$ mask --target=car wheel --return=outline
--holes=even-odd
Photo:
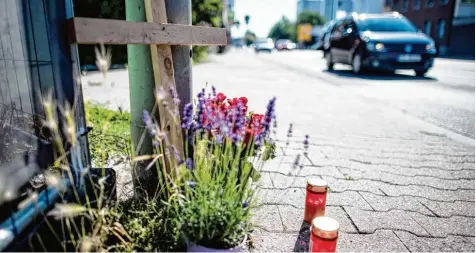
[[[415,70],[416,76],[421,77],[425,76],[429,69],[424,69],[426,70]]]
[[[327,69],[329,70],[333,70],[334,65],[331,52],[329,50],[325,55],[326,59]]]
[[[358,54],[355,54],[352,60],[352,71],[356,74],[360,74],[362,71],[362,62],[360,54],[356,53]]]

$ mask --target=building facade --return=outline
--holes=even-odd
[[[388,9],[399,12],[410,20],[422,31],[433,38],[438,48],[441,55],[446,54],[450,44],[450,37],[454,15],[456,0],[396,0],[390,1],[386,1]],[[474,42],[472,46],[474,49]]]
[[[353,12],[362,13],[381,13],[385,11],[386,2],[389,2],[385,0],[352,0],[352,10]]]
[[[295,16],[299,16],[299,14],[305,11],[309,11],[316,12],[323,16],[325,16],[325,9],[326,1],[324,0],[298,0],[297,3],[297,15]]]

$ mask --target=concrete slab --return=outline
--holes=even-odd
[[[337,251],[340,252],[404,252],[408,252],[408,250],[400,240],[396,236],[392,231],[386,230],[379,230],[372,234],[346,234],[344,233],[340,234],[338,244]]]
[[[266,230],[267,231],[280,232],[284,231],[284,230],[278,209],[278,206],[273,206],[265,205],[260,207],[255,210],[253,210],[254,215],[252,219],[253,224],[257,226]]]
[[[445,238],[437,238],[419,237],[407,232],[401,231],[395,231],[395,233],[398,237],[405,245],[410,251],[415,252],[474,252],[474,244],[466,240],[464,237],[451,235]]]
[[[444,202],[433,201],[425,199],[418,200],[423,204],[429,209],[437,215],[443,217],[458,216],[467,216],[474,217],[475,211],[475,203],[473,202],[460,201],[456,201],[452,203]]]
[[[411,217],[427,231],[431,236],[436,237],[445,237],[449,235],[471,236],[475,236],[475,219],[472,217],[453,216],[449,218],[442,218],[425,216],[417,213],[412,213]]]
[[[370,205],[373,208],[377,211],[383,211],[398,210],[418,212],[427,215],[434,216],[433,213],[420,203],[418,198],[410,197],[392,197],[373,194],[373,193],[362,192],[360,193],[363,197]]]
[[[360,233],[373,233],[377,230],[401,230],[406,231],[422,236],[429,236],[430,234],[421,226],[414,220],[412,218],[407,212],[395,210],[387,212],[380,212],[366,211],[355,208],[348,207],[344,207],[345,211],[349,214],[350,218],[354,223]]]

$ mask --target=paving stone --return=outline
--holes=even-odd
[[[326,176],[322,176],[322,178],[328,182],[328,186],[330,187],[332,192],[356,191],[358,191],[371,192],[377,194],[383,194],[379,189],[379,187],[384,183],[375,182],[371,181],[361,182],[353,180],[336,179],[336,178]]]
[[[337,250],[339,252],[409,252],[403,244],[392,231],[386,230],[379,230],[372,234],[351,234],[341,233],[339,236]]]
[[[439,238],[419,237],[407,232],[401,231],[394,231],[398,237],[405,245],[410,251],[415,252],[474,252],[474,244],[466,240],[461,236],[454,236],[450,235],[445,238]]]
[[[417,197],[421,197],[437,201],[455,201],[459,200],[464,201],[474,201],[474,190],[440,190],[425,186],[400,186],[385,184],[381,184],[379,188],[381,190],[386,194],[390,196],[404,196],[404,195]]]
[[[475,237],[474,236],[472,237],[465,237],[466,239],[474,245],[475,245]]]
[[[293,234],[279,233],[274,233],[257,230],[250,236],[254,247],[254,249],[251,249],[251,252],[292,252],[294,248],[297,236]]]
[[[340,232],[349,233],[356,233],[358,232],[347,214],[342,207],[326,207],[326,210],[325,215],[329,217],[333,218],[338,221],[340,226],[339,230]]]
[[[274,188],[279,189],[285,189],[291,187],[305,188],[307,183],[307,179],[306,177],[298,176],[292,176],[284,175],[277,173],[270,173],[274,186]]]
[[[433,201],[425,199],[418,200],[438,216],[444,217],[457,216],[457,215],[462,216],[469,216],[474,217],[475,211],[475,203],[473,202],[458,201],[452,202],[443,202]]]
[[[433,177],[411,176],[404,176],[392,174],[384,173],[378,170],[359,170],[347,169],[341,168],[340,170],[347,175],[356,180],[363,179],[376,180],[393,184],[402,185],[420,185],[433,187],[443,189],[453,190],[460,189],[474,189],[475,183],[474,179],[449,180],[441,179]]]
[[[304,220],[304,209],[302,208],[297,208],[290,206],[278,206],[279,211],[281,216],[284,227],[284,231],[289,232],[298,232],[300,229]]]
[[[253,224],[254,224],[268,231],[283,231],[284,229],[280,217],[278,209],[278,206],[274,205],[264,205],[254,210],[253,211],[254,216],[253,214],[252,220]]]
[[[373,210],[372,208],[358,192],[354,191],[346,191],[340,193],[336,192],[332,192],[328,193],[327,199],[326,202],[327,205],[336,206],[345,206],[356,207],[363,210]]]
[[[339,170],[339,169],[334,166],[306,166],[300,170],[299,175],[304,176],[328,176],[338,178],[344,178],[344,176]]]
[[[431,235],[435,237],[445,237],[449,235],[471,236],[475,236],[475,222],[474,218],[465,217],[459,216],[455,216],[448,218],[442,218],[425,216],[417,213],[411,213],[411,217],[419,224]]]
[[[290,188],[292,189],[263,189],[258,192],[258,202],[264,204],[286,205],[285,204],[296,206],[294,207],[304,208],[305,202],[305,195],[302,189],[296,189]]]
[[[273,175],[270,173],[262,172],[261,175],[261,177],[259,181],[259,185],[262,187],[267,188],[274,188],[272,180]]]
[[[358,231],[362,233],[373,233],[379,229],[392,229],[408,231],[418,235],[425,236],[429,235],[416,221],[412,219],[408,212],[401,211],[397,210],[386,212],[380,212],[366,211],[355,208],[348,207],[344,207],[345,211],[349,214],[350,218],[354,223],[357,227]]]
[[[466,170],[446,170],[443,168],[433,168],[425,167],[411,168],[399,166],[379,165],[354,164],[349,166],[339,167],[339,169],[356,170],[367,171],[379,171],[382,173],[387,173],[391,175],[414,176],[435,177],[443,179],[475,179],[475,172],[474,168]]]
[[[420,203],[418,198],[410,197],[402,196],[404,197],[392,197],[373,194],[373,193],[362,192],[360,193],[363,197],[370,205],[373,208],[377,211],[401,210],[418,212],[427,215],[434,216],[432,212],[431,212],[424,206]]]

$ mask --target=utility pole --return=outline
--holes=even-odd
[[[131,122],[131,136],[135,156],[148,155],[153,154],[152,141],[144,126],[142,117],[144,109],[151,112],[155,102],[155,87],[151,57],[150,46],[146,45],[128,45],[128,66],[130,94],[130,106],[132,119]],[[152,161],[146,160],[133,163],[132,173],[135,197],[136,196],[153,198],[158,186],[158,173],[154,166],[146,171],[147,165]],[[126,0],[126,21],[145,22],[146,20],[144,0]]]
[[[171,47],[173,59],[174,75],[178,94],[181,101],[180,107],[180,113],[182,117],[184,105],[192,101],[192,46],[173,45]],[[168,23],[188,25],[192,25],[192,15],[191,0],[166,0],[166,11]]]

